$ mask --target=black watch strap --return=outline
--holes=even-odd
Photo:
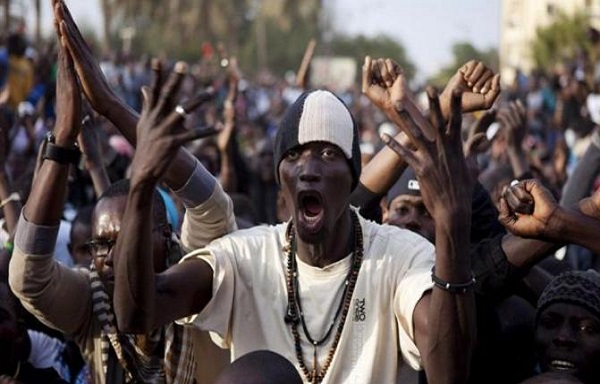
[[[67,148],[59,146],[54,143],[54,137],[51,133],[47,137],[46,145],[43,157],[44,160],[49,160],[57,162],[61,164],[78,164],[81,157],[81,153],[77,147]]]

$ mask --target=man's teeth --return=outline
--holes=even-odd
[[[566,370],[575,369],[575,365],[572,363],[567,361],[559,360],[553,360],[551,363],[551,364],[555,369],[562,370]]]
[[[306,221],[311,222],[317,221],[318,220],[320,215],[311,215],[306,212],[305,212],[304,216],[305,216]]]

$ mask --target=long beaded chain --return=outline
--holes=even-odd
[[[297,263],[295,259],[296,247],[295,237],[292,222],[287,229],[287,236],[288,244],[286,248],[287,258],[287,269],[286,277],[288,300],[288,306],[285,321],[290,324],[295,344],[295,350],[299,365],[305,376],[310,383],[321,383],[331,363],[342,333],[346,318],[351,306],[352,297],[362,262],[363,256],[363,235],[358,216],[355,212],[351,211],[353,222],[353,229],[355,240],[352,267],[346,276],[344,291],[340,303],[325,335],[321,340],[316,340],[311,337],[306,325],[299,295]],[[317,347],[321,346],[328,340],[341,312],[341,318],[338,324],[334,339],[326,360],[320,371],[318,368]],[[304,360],[298,326],[300,321],[304,334],[309,342],[313,345],[313,367],[310,371]]]

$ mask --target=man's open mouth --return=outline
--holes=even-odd
[[[312,218],[316,217],[323,212],[323,207],[322,202],[319,195],[316,193],[307,192],[309,193],[301,193],[300,197],[301,201],[301,206],[304,212],[307,217]]]
[[[300,209],[302,224],[311,232],[315,232],[321,229],[324,212],[324,207],[321,195],[315,191],[306,191],[304,192],[300,192],[298,196],[298,205]]]

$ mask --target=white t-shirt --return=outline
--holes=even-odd
[[[364,240],[364,257],[345,325],[331,365],[323,383],[391,383],[396,381],[399,350],[412,368],[420,368],[420,357],[414,341],[412,316],[415,306],[424,293],[431,288],[431,270],[434,260],[434,248],[429,242],[414,233],[391,226],[374,224],[361,218]],[[291,327],[284,321],[287,305],[285,244],[285,224],[272,227],[263,226],[237,232],[215,241],[205,248],[192,252],[183,259],[201,258],[207,261],[214,270],[213,297],[200,314],[181,320],[185,324],[193,324],[199,328],[213,332],[213,338],[223,347],[230,348],[232,360],[252,351],[267,349],[283,355],[299,369]],[[322,338],[333,318],[341,299],[345,277],[350,267],[351,257],[346,258],[324,268],[317,268],[298,261],[300,297],[308,330],[314,339]],[[313,349],[299,325],[305,362],[308,368],[313,369]],[[335,335],[335,327],[328,342],[317,349],[319,364],[323,366]]]

